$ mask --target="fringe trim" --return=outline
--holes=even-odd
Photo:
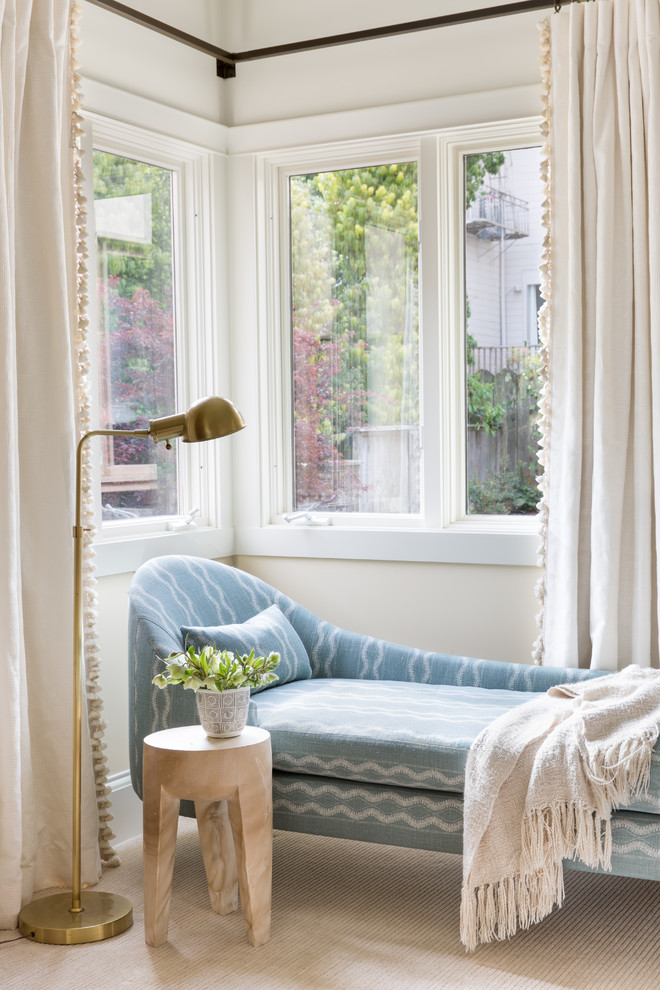
[[[83,540],[83,621],[84,663],[86,674],[86,694],[99,823],[98,841],[101,860],[105,866],[118,866],[120,861],[111,845],[111,840],[116,838],[109,825],[111,820],[107,766],[103,737],[106,724],[102,719],[103,704],[99,691],[100,662],[96,623],[97,597],[93,541],[95,535],[90,453],[86,450],[83,455],[82,500],[82,520],[85,532]],[[79,434],[90,430],[90,360],[88,340],[89,322],[87,314],[88,290],[87,212],[83,184],[81,145],[83,122],[81,111],[81,83],[77,53],[80,37],[80,11],[78,0],[73,0],[70,19],[71,93],[74,195],[75,203],[76,273],[77,278],[75,351],[77,362],[76,391]]]
[[[542,131],[544,138],[542,153],[541,175],[545,191],[543,205],[542,222],[545,232],[542,254],[541,275],[541,292],[545,301],[539,315],[540,370],[541,386],[539,404],[538,430],[540,434],[538,460],[543,472],[536,480],[542,497],[539,503],[540,541],[538,560],[542,573],[534,590],[540,608],[536,618],[539,634],[531,652],[534,664],[542,665],[544,661],[545,645],[545,601],[546,597],[549,473],[550,469],[551,384],[552,292],[552,250],[551,227],[552,179],[551,161],[552,157],[551,55],[551,30],[550,17],[540,24],[540,65],[542,85],[543,116]]]
[[[579,802],[560,802],[525,812],[521,828],[522,851],[519,872],[493,883],[471,886],[469,880],[463,885],[460,914],[460,937],[467,950],[472,951],[481,943],[507,939],[514,935],[519,927],[524,929],[546,917],[555,906],[562,907],[564,895],[562,859],[578,859],[590,867],[610,870],[612,849],[611,810],[630,803],[634,797],[648,792],[652,751],[658,734],[655,727],[650,727],[637,738],[629,739],[598,755],[597,761],[586,766],[599,800],[596,808]]]
[[[460,914],[460,937],[468,952],[474,951],[479,944],[497,940],[502,941],[514,935],[519,928],[525,929],[540,921],[550,913],[555,905],[562,907],[564,895],[563,868],[560,860],[546,868],[524,875],[512,875],[492,884],[485,884],[475,887],[465,884],[462,890]]]
[[[658,736],[658,726],[650,725],[636,737],[629,738],[599,754],[596,763],[585,761],[588,774],[602,802],[598,810],[604,817],[610,813],[612,809],[627,805],[639,796],[647,796],[649,788],[652,752]]]
[[[564,899],[563,858],[577,858],[592,867],[611,868],[611,828],[609,817],[603,820],[596,810],[585,806],[565,802],[528,812],[523,819],[521,832],[522,850],[520,873],[497,881],[473,887],[467,882],[462,889],[460,929],[461,940],[468,951],[474,951],[478,944],[511,938],[519,928],[525,929],[545,918],[555,906],[561,907]]]
[[[551,863],[553,868],[557,864],[561,870],[561,860],[567,858],[578,859],[593,868],[611,869],[611,826],[608,812],[604,818],[598,810],[578,803],[563,802],[528,812],[525,816],[522,825],[522,836],[523,850],[521,860],[521,873],[525,875],[546,868],[540,864]]]

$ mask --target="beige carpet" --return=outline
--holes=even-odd
[[[354,990],[607,990],[660,990],[660,883],[568,872],[566,905],[531,931],[519,933],[509,942],[483,946],[467,957],[457,937],[461,860],[454,856],[286,833],[275,834],[272,939],[267,945],[255,949],[246,942],[241,914],[219,917],[210,910],[194,822],[180,821],[168,943],[156,949],[144,946],[140,840],[121,845],[122,867],[106,872],[101,888],[124,894],[134,903],[134,927],[113,939],[82,946],[50,946],[33,943],[12,933],[0,933],[0,987],[4,990],[56,990],[181,987],[187,990]]]

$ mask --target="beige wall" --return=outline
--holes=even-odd
[[[325,619],[350,630],[423,649],[505,661],[531,663],[531,649],[536,636],[534,589],[538,575],[537,568],[378,561],[354,561],[240,556],[236,558],[237,567],[264,579]]]

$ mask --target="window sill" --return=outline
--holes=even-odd
[[[236,531],[236,554],[250,556],[311,557],[335,559],[355,559],[495,565],[537,566],[540,543],[536,520],[522,520],[520,528],[504,528],[500,522],[483,519],[442,530],[399,528],[359,529],[353,526],[288,524],[244,528]]]
[[[168,554],[185,554],[214,559],[226,558],[234,554],[234,531],[230,529],[219,529],[203,527],[197,527],[171,532],[162,532],[139,536],[121,536],[99,539],[94,545],[96,556],[96,576],[101,577],[122,573],[132,573],[143,563],[151,558]]]
[[[180,531],[99,539],[94,545],[96,556],[96,575],[100,577],[133,572],[148,559],[168,554],[186,554],[219,560],[236,555],[378,560],[514,566],[537,566],[540,542],[535,519],[515,520],[515,531],[510,520],[475,519],[443,530],[386,527],[368,528],[335,525],[280,524],[263,527],[248,527],[238,530],[199,527]]]

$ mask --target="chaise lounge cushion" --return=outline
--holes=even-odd
[[[463,792],[465,767],[470,746],[481,730],[504,712],[535,697],[539,693],[394,681],[324,678],[288,684],[253,700],[249,721],[268,730],[271,734],[274,769],[290,773],[337,778],[376,784],[459,793]],[[656,812],[660,806],[660,753],[653,754],[650,788],[647,796],[640,795],[631,809]]]
[[[324,678],[289,684],[255,698],[249,719],[271,733],[274,768],[284,771],[375,783],[462,793],[466,759],[471,744],[483,727],[512,706],[522,704],[536,695],[527,692],[422,684],[411,682]]]
[[[185,643],[199,649],[208,644],[240,655],[248,654],[253,648],[256,655],[268,656],[272,652],[280,653],[280,663],[277,668],[278,680],[265,687],[252,689],[252,695],[264,690],[270,686],[280,686],[293,681],[311,678],[312,672],[308,655],[298,634],[277,605],[274,604],[244,622],[218,626],[181,626],[181,632]]]

